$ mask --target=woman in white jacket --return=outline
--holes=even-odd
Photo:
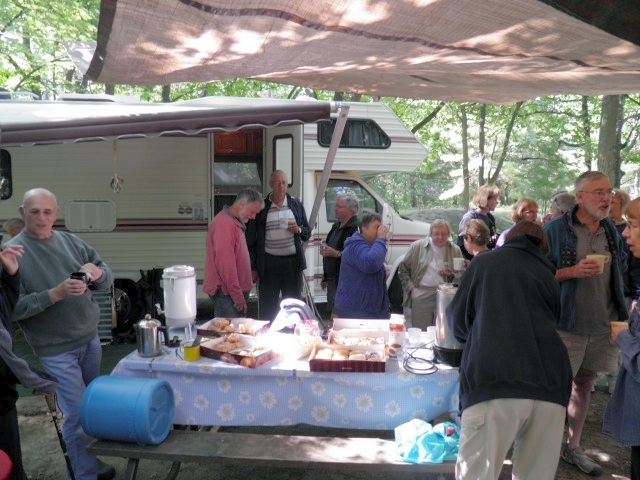
[[[462,258],[461,249],[450,241],[451,229],[447,221],[442,219],[437,219],[432,222],[429,237],[417,241],[412,244],[399,266],[398,273],[403,287],[404,299],[403,303],[405,316],[409,325],[425,330],[429,326],[434,325],[434,318],[436,307],[437,289],[444,276],[453,276],[453,258]]]

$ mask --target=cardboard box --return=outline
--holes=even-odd
[[[266,330],[266,326],[270,323],[267,321],[262,321],[249,318],[228,318],[216,317],[197,327],[197,333],[204,337],[219,337],[233,332],[248,335],[254,335],[263,329]],[[231,326],[233,324],[233,330],[229,330],[214,328],[215,324],[217,320],[228,320]],[[239,331],[244,328],[245,332]],[[240,325],[244,325],[244,327],[240,327]]]
[[[328,343],[333,345],[356,346],[384,345],[388,343],[389,333],[388,331],[378,330],[354,329],[334,330],[329,331],[328,339]]]
[[[239,341],[243,343],[243,347],[235,348],[226,352],[215,349],[217,346],[227,341],[226,337],[215,338],[201,343],[200,347],[201,355],[207,357],[233,364],[236,364],[250,368],[255,368],[279,356],[276,353],[264,345],[264,343],[255,337],[244,335],[239,335]],[[248,353],[257,348],[261,349],[256,353]]]
[[[386,368],[386,362],[385,349],[384,345],[380,345],[361,347],[347,347],[340,345],[331,345],[324,344],[320,345],[316,345],[311,353],[309,363],[311,372],[385,372]],[[338,350],[374,352],[378,353],[382,360],[378,361],[370,360],[333,360],[316,358],[316,354],[323,349]]]
[[[312,351],[314,346],[321,342],[321,336],[307,338],[307,342],[303,344],[300,341],[294,334],[279,332],[268,332],[267,334],[259,336],[261,340],[280,356],[291,360],[295,360],[308,357]]]
[[[357,319],[335,318],[333,321],[333,330],[352,329],[379,330],[388,332],[389,328],[389,320],[381,319]]]

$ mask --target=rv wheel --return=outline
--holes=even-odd
[[[135,282],[128,279],[116,279],[114,282],[114,302],[117,320],[116,333],[129,333],[132,329],[137,320],[135,313],[135,301],[136,293]]]

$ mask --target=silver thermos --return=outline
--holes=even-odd
[[[157,320],[152,318],[147,314],[144,319],[139,321],[135,326],[137,341],[137,349],[139,356],[145,358],[158,356],[163,353],[161,335],[164,334],[165,342],[166,344],[167,336],[167,329]]]
[[[437,361],[456,367],[460,366],[460,361],[464,345],[456,340],[448,325],[446,315],[446,309],[452,301],[457,291],[457,287],[452,284],[441,284],[437,290],[436,315],[436,335],[434,348],[434,355]]]

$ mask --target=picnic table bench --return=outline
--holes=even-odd
[[[156,446],[142,446],[132,443],[104,440],[94,440],[86,450],[93,455],[127,458],[128,462],[125,479],[135,480],[140,459],[172,461],[173,465],[166,480],[176,479],[182,462],[188,462],[269,467],[353,471],[392,472],[416,472],[437,474],[439,480],[444,480],[444,474],[455,472],[455,462],[447,462],[440,464],[411,464],[397,459],[395,441],[376,438],[297,436],[289,435],[273,435],[249,433],[209,432],[184,430],[172,430],[164,442]]]

